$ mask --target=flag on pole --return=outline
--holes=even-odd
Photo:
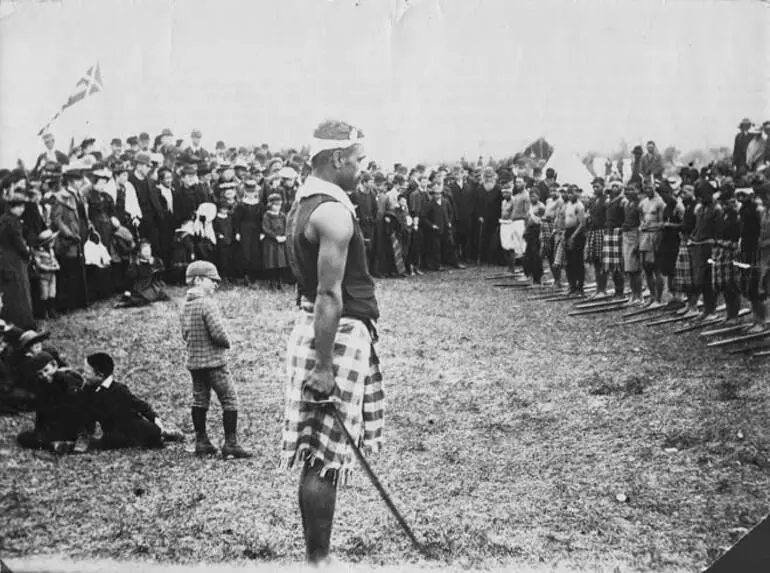
[[[70,96],[65,104],[61,108],[38,133],[40,137],[66,109],[78,102],[92,95],[103,91],[103,85],[99,63],[97,61],[96,64],[90,67],[77,83],[74,91]]]

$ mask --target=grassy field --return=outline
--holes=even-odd
[[[670,327],[614,326],[612,315],[567,318],[567,304],[528,300],[523,291],[496,289],[482,277],[498,271],[470,269],[406,280],[378,281],[382,312],[378,350],[388,386],[387,444],[372,465],[419,537],[439,548],[442,562],[453,567],[538,567],[593,571],[671,571],[700,569],[765,515],[770,501],[768,365],[707,351],[695,333],[675,337]],[[142,309],[116,310],[106,303],[51,324],[52,341],[77,365],[89,351],[107,350],[116,357],[118,378],[130,372],[127,382],[154,405],[162,417],[189,433],[187,441],[156,452],[103,452],[57,458],[47,453],[22,451],[14,443],[15,434],[32,424],[33,415],[0,419],[1,556],[62,555],[75,558],[150,559],[167,563],[267,561],[286,564],[302,560],[303,546],[296,501],[297,476],[276,469],[281,422],[284,344],[293,319],[293,293],[236,288],[217,293],[234,343],[230,364],[242,402],[241,438],[257,455],[248,461],[197,460],[193,455],[189,407],[191,391],[177,319],[183,291],[172,288],[173,301]],[[332,544],[340,560],[375,565],[413,564],[419,560],[365,476],[359,472],[352,486],[341,491]],[[209,411],[211,434],[221,440],[219,405]]]

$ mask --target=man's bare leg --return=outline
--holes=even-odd
[[[328,557],[330,550],[330,541],[335,510],[337,487],[332,477],[332,473],[328,473],[325,477],[321,477],[319,468],[310,466],[310,462],[306,462],[301,472],[299,490],[299,505],[302,518],[306,548],[306,559],[309,563],[318,564]]]

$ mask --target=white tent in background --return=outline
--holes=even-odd
[[[551,142],[554,148],[553,153],[546,164],[546,168],[553,168],[557,173],[557,181],[560,183],[567,183],[574,184],[581,188],[584,194],[592,194],[591,185],[593,178],[589,170],[582,162],[578,154],[556,143]]]

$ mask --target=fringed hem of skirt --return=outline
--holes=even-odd
[[[312,466],[320,463],[320,477],[324,478],[329,475],[335,485],[343,487],[351,484],[355,473],[352,466],[354,457],[351,453],[351,459],[343,463],[329,462],[317,455],[309,445],[299,446],[299,449],[295,452],[282,452],[279,462],[279,469],[290,471],[295,468],[301,468],[308,463]],[[370,445],[360,447],[362,453],[367,456],[379,453],[382,448],[382,444],[379,440]]]

